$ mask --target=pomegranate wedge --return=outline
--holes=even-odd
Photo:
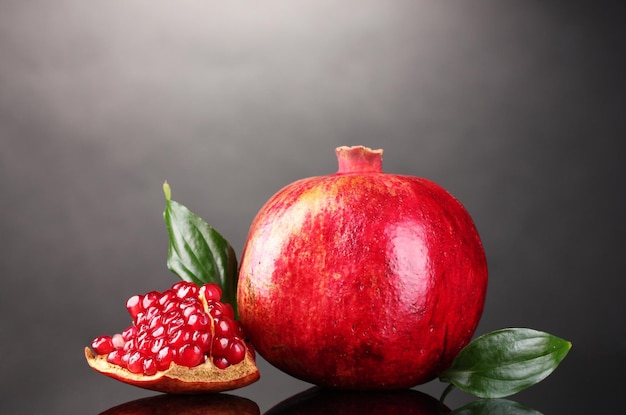
[[[169,393],[196,393],[217,392],[235,389],[252,383],[259,379],[260,375],[255,363],[255,354],[250,344],[246,340],[239,322],[235,320],[233,309],[229,304],[220,302],[221,290],[216,284],[206,284],[200,287],[191,282],[178,282],[164,292],[151,292],[130,297],[125,305],[134,323],[119,334],[100,336],[94,339],[90,347],[85,347],[85,355],[90,366],[98,372],[129,384],[148,389]]]

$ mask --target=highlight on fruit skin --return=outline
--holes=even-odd
[[[130,297],[126,306],[134,323],[120,333],[110,336],[98,336],[85,351],[87,362],[97,372],[126,383],[147,389],[169,393],[202,393],[227,391],[248,385],[259,379],[260,375],[255,363],[255,355],[229,305],[220,302],[221,290],[216,284],[206,284],[199,288],[195,283],[181,281],[162,293],[156,291]]]

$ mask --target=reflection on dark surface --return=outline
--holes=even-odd
[[[337,413],[350,415],[393,414],[405,414],[434,415],[450,412],[448,408],[441,405],[436,398],[414,390],[403,390],[383,392],[375,392],[371,391],[359,392],[333,391],[315,387],[290,397],[272,408],[264,415],[285,415],[294,414],[307,415],[322,414],[326,415]]]
[[[223,415],[230,414],[253,415],[260,415],[260,410],[257,404],[249,399],[237,396],[224,394],[190,395],[170,395],[164,394],[132,401],[110,408],[99,415],[146,415],[150,414],[159,415],[173,415],[177,414],[184,415]]]
[[[543,415],[537,411],[507,399],[479,399],[456,409],[452,410],[435,398],[422,392],[411,389],[392,391],[344,391],[330,390],[318,387],[313,387],[290,397],[271,408],[263,415],[327,415],[336,413],[350,415],[393,415],[397,414],[418,415],[498,415],[502,414],[513,415]],[[175,414],[186,415],[224,415],[228,414],[247,415],[260,415],[260,408],[254,401],[240,396],[220,393],[201,395],[179,395],[163,394],[131,401],[116,406],[104,411],[99,415],[171,415]]]
[[[495,415],[499,414],[516,415],[543,415],[537,411],[510,400],[504,399],[482,399],[470,403],[460,408],[453,411],[452,414],[457,415]]]
[[[335,391],[316,387],[303,391],[279,403],[263,415],[326,415],[330,414],[365,415],[391,415],[400,414],[439,415],[443,414],[460,415],[541,415],[541,413],[510,400],[504,399],[478,399],[452,411],[437,399],[424,393],[412,389],[392,391]]]

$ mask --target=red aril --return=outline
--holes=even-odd
[[[241,339],[242,331],[238,321],[223,316],[213,317],[209,311],[219,308],[228,309],[223,303],[219,302],[221,291],[216,284],[207,284],[199,288],[196,284],[188,282],[178,282],[162,293],[154,291],[143,295],[132,296],[127,302],[127,308],[134,324],[114,336],[98,336],[92,343],[92,350],[86,347],[85,352],[89,365],[101,373],[130,384],[157,391],[179,393],[216,392],[245,386],[257,380],[259,376],[251,346]],[[219,338],[223,347],[214,348],[214,340]]]
[[[111,336],[100,336],[92,341],[92,346],[95,352],[99,354],[107,354],[115,350]]]
[[[357,389],[388,389],[410,387],[431,380],[449,366],[456,355],[471,339],[483,310],[487,284],[487,264],[482,244],[472,219],[462,204],[440,186],[424,178],[384,173],[382,169],[382,151],[359,147],[338,147],[339,171],[331,175],[302,179],[284,187],[264,205],[252,223],[241,260],[237,295],[239,314],[244,329],[257,350],[269,363],[298,378],[322,386]]]

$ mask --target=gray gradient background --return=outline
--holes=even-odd
[[[548,380],[512,398],[547,414],[621,411],[626,365],[624,282],[626,90],[624,9],[601,2],[479,1],[273,1],[251,2],[156,1],[0,0],[0,264],[3,268],[0,295],[0,414],[96,413],[120,403],[153,394],[101,377],[87,367],[81,350],[94,336],[123,328],[127,321],[123,304],[130,294],[168,287],[176,279],[166,268],[167,235],[162,219],[162,181],[169,180],[175,197],[224,233],[240,254],[250,221],[268,197],[292,180],[336,171],[335,146],[361,144],[385,149],[385,171],[428,177],[450,190],[471,212],[482,236],[491,269],[488,299],[478,334],[508,326],[528,326],[571,339],[575,346],[563,365]],[[261,360],[262,381],[234,393],[254,399],[263,411],[309,385],[282,374]],[[418,388],[436,396],[443,388],[435,382]],[[451,407],[467,398],[458,391],[449,397]]]

